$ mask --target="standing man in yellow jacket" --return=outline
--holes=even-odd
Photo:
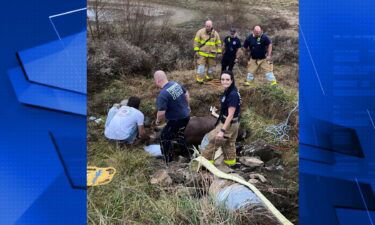
[[[205,23],[205,27],[199,30],[196,34],[194,40],[194,50],[198,58],[197,63],[198,64],[197,69],[196,81],[199,83],[203,83],[206,79],[206,81],[212,80],[216,64],[216,59],[218,55],[222,53],[222,43],[218,32],[213,29],[213,24],[211,20],[207,20]],[[207,65],[207,74],[208,75],[204,76],[206,68]]]

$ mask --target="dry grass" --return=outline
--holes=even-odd
[[[89,165],[103,166],[112,166],[116,168],[117,172],[112,182],[103,186],[92,187],[88,189],[88,223],[101,225],[124,224],[184,224],[188,225],[193,224],[223,224],[227,225],[244,224],[271,224],[264,222],[264,218],[272,219],[266,211],[255,208],[244,211],[230,212],[221,207],[216,205],[205,193],[207,194],[210,183],[204,174],[191,174],[192,178],[191,182],[184,185],[174,184],[173,186],[165,187],[149,184],[150,177],[157,168],[163,168],[163,163],[151,157],[147,154],[139,147],[119,147],[114,143],[109,143],[103,138],[102,134],[103,124],[98,125],[93,122],[88,122],[88,157]],[[170,167],[169,171],[174,173],[177,167]]]
[[[273,37],[273,49],[274,53],[273,58],[275,64],[290,65],[297,64],[298,62],[299,51],[298,44],[298,33],[292,30],[284,30],[277,32]]]
[[[266,6],[271,8],[280,9],[287,9],[291,11],[298,11],[299,3],[299,1],[291,0],[244,0],[244,2],[248,2],[250,4],[256,6]]]

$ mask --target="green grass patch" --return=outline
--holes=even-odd
[[[257,87],[252,95],[250,95],[249,102],[249,106],[254,109],[257,114],[261,115],[266,118],[271,119],[276,119],[282,121],[286,119],[290,111],[295,107],[298,100],[298,94],[293,91],[294,90],[286,89],[279,87],[275,88],[269,85],[261,85]]]
[[[104,166],[112,166],[116,168],[117,172],[111,183],[101,186],[92,187],[88,189],[88,224],[153,224],[157,225],[162,224],[193,224],[197,225],[204,224],[225,224],[230,225],[241,224],[238,219],[243,219],[243,213],[233,213],[215,205],[208,197],[198,198],[191,193],[192,187],[179,186],[163,188],[159,186],[150,184],[149,180],[155,169],[152,164],[156,161],[140,148],[130,149],[120,149],[115,145],[109,144],[99,139],[99,142],[91,143],[89,150],[89,165]]]

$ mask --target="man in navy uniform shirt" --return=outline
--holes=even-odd
[[[222,60],[222,71],[227,71],[225,70],[233,71],[233,68],[237,60],[237,52],[240,47],[241,49],[241,42],[239,38],[237,36],[235,28],[231,28],[230,31],[230,35],[226,37],[225,37],[224,41],[225,47],[225,51]]]
[[[260,66],[265,72],[265,76],[272,86],[277,84],[276,79],[273,73],[273,65],[271,60],[272,54],[272,44],[270,40],[267,35],[263,34],[262,30],[260,26],[254,26],[252,33],[247,38],[244,43],[244,48],[250,51],[250,60],[248,63],[248,72],[247,77],[245,83],[246,86],[250,86],[254,79],[254,74]]]
[[[188,153],[185,138],[185,130],[188,123],[190,119],[189,94],[181,85],[174,81],[168,81],[167,77],[164,71],[159,70],[155,72],[154,76],[154,80],[157,86],[162,89],[159,94],[157,98],[157,108],[158,110],[157,115],[156,124],[165,119],[168,121],[166,126],[163,128],[160,139],[161,145],[161,149],[167,163],[173,160],[174,152],[172,152],[172,141],[176,141],[180,147],[180,149],[184,154]]]

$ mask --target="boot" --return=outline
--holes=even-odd
[[[254,87],[255,85],[253,80],[245,80],[244,85],[245,86],[250,87]]]
[[[203,84],[204,83],[204,79],[197,75],[196,78],[196,82],[200,84]]]
[[[213,78],[207,75],[205,77],[205,81],[209,81],[213,80]]]

